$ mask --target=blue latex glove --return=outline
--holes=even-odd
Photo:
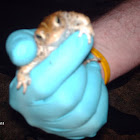
[[[92,62],[84,66],[82,63],[89,53],[91,49],[93,44],[93,39],[91,44],[88,44],[87,37],[84,33],[79,39],[78,34],[80,32],[75,32],[53,52],[52,52],[48,58],[47,58],[33,69],[30,74],[31,80],[31,84],[27,87],[27,91],[24,95],[22,86],[19,90],[16,89],[17,83],[16,76],[12,81],[10,85],[10,104],[12,108],[21,113],[29,124],[33,126],[37,127],[49,133],[51,133],[71,139],[81,139],[85,137],[91,137],[95,136],[98,130],[105,124],[107,120],[108,104],[108,93],[105,85],[103,80],[101,76],[100,67],[97,62]],[[15,65],[20,66],[24,65],[32,61],[36,54],[36,46],[33,35],[35,30],[20,30],[11,34],[8,39],[6,46],[7,52],[11,60]]]

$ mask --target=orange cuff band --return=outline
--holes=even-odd
[[[92,48],[91,53],[96,57],[100,59],[100,61],[99,61],[101,64],[103,68],[104,72],[104,81],[106,85],[109,81],[110,77],[110,68],[108,63],[104,56],[97,50],[94,48]]]

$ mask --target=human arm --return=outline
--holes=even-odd
[[[94,47],[102,53],[107,60],[110,66],[111,72],[110,82],[120,76],[126,73],[140,64],[140,17],[140,1],[138,0],[128,0],[113,10],[102,17],[98,20],[93,22],[93,25],[95,33],[95,38]],[[104,73],[102,69],[102,75],[104,79]]]

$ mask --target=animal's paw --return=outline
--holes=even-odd
[[[102,60],[99,58],[95,58],[97,57],[94,58],[85,60],[83,63],[85,65],[93,61],[94,61],[98,62]]]
[[[88,43],[91,43],[91,39],[93,35],[94,37],[94,32],[91,26],[92,25],[86,26],[80,28],[79,38],[80,36],[81,38],[82,34],[86,34],[88,39]]]
[[[18,82],[17,87],[18,90],[22,85],[23,87],[23,92],[25,95],[26,89],[27,91],[27,86],[31,83],[31,79],[30,79],[29,75],[24,73],[18,72],[17,77]]]

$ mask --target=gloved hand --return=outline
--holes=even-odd
[[[61,136],[71,139],[81,139],[85,137],[91,137],[95,136],[98,130],[105,124],[107,120],[108,104],[108,93],[105,85],[103,80],[101,76],[100,67],[97,62],[91,62],[87,65],[83,65],[82,63],[89,53],[91,49],[93,44],[93,39],[91,44],[88,44],[87,37],[84,33],[81,38],[77,36],[79,32],[75,32],[64,42],[54,51],[50,54],[51,55],[34,68],[30,73],[31,80],[31,84],[27,87],[27,91],[24,95],[22,86],[18,91],[16,88],[17,84],[17,80],[16,76],[12,81],[10,85],[10,103],[11,107],[22,114],[28,123],[32,126],[37,127],[49,133],[55,134]],[[35,30],[20,30],[15,32],[10,35],[7,41],[6,48],[8,54],[11,60],[15,65],[20,66],[24,65],[32,61],[35,56],[37,51],[36,46],[33,35]]]

